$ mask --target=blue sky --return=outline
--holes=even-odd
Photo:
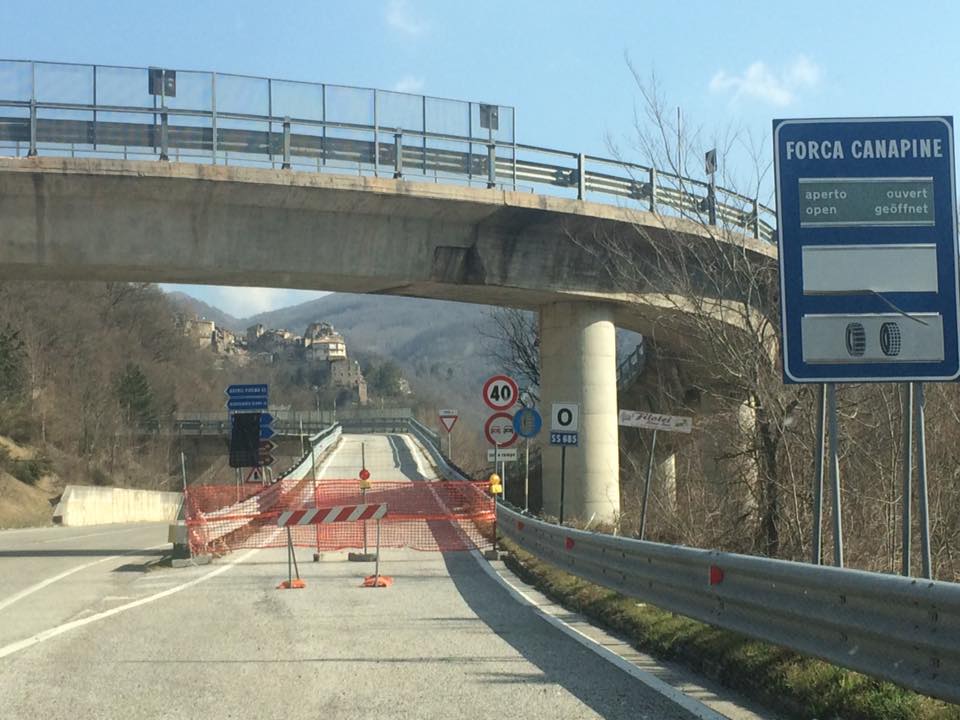
[[[470,3],[435,0],[354,0],[350,2],[165,0],[161,3],[42,0],[34,3],[0,0],[0,54],[7,58],[198,69],[392,89],[516,106],[518,142],[606,155],[608,136],[628,145],[638,94],[623,56],[627,53],[643,76],[655,72],[669,108],[682,107],[685,122],[708,137],[732,129],[770,155],[770,121],[775,117],[959,114],[956,71],[960,64],[956,30],[960,23],[960,4],[948,2],[725,2],[690,0],[684,2],[523,0]],[[302,301],[316,294],[282,290],[189,287],[188,292],[241,316]],[[747,153],[738,145],[729,160],[731,175],[749,178],[753,171]]]

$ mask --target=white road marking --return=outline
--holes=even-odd
[[[228,571],[260,550],[255,549],[249,551],[235,560],[188,582],[123,605],[80,619],[65,623],[50,629],[38,633],[31,637],[0,647],[0,659],[58,636],[69,631],[155,601],[169,596],[204,582]]]
[[[0,611],[16,602],[64,578],[90,567],[126,556],[135,555],[139,552],[153,550],[165,547],[170,543],[163,543],[163,544],[137,550],[131,551],[90,562],[74,567],[26,588],[5,599],[0,600]]]
[[[33,541],[36,542],[45,544],[68,541],[84,538],[123,533],[138,531],[142,531],[144,527],[133,527],[135,528],[130,528],[115,530],[77,535],[67,535],[47,540]]]
[[[652,674],[645,671],[565,622],[540,608],[532,599],[501,576],[482,556],[476,549],[471,554],[486,574],[503,587],[515,600],[531,608],[533,612],[542,619],[599,656],[699,718],[706,720],[728,720],[727,716],[718,713],[699,701],[689,696]]]
[[[401,440],[410,452],[419,473],[422,478],[427,481],[437,480],[436,475],[430,470],[429,461],[427,460],[425,451],[422,451],[416,438],[407,434],[403,434],[399,436]]]

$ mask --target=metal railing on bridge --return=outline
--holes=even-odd
[[[149,91],[150,68],[0,60],[0,149],[18,157],[38,155],[134,159],[157,158],[182,162],[224,164],[406,178],[529,191],[605,202],[707,222],[712,204],[716,221],[772,243],[775,233],[775,211],[751,197],[718,187],[712,196],[707,182],[616,159],[520,144],[516,141],[514,108],[373,89],[206,72],[175,70],[175,96],[152,95]]]
[[[617,386],[618,390],[622,391],[628,388],[637,377],[642,373],[646,366],[647,357],[644,343],[640,342],[635,348],[617,367],[616,373],[617,377]]]
[[[336,422],[336,415],[331,411],[285,411],[279,410],[270,412],[274,417],[273,428],[275,435],[287,436],[312,435],[323,430]],[[213,412],[179,413],[172,420],[173,433],[179,435],[193,435],[197,436],[214,435],[229,435],[231,430],[230,420],[225,411]]]
[[[435,447],[439,447],[440,439],[438,434],[415,419],[411,408],[350,408],[336,411],[311,411],[269,410],[274,419],[272,425],[275,435],[286,436],[313,435],[336,424],[348,432],[398,433],[415,432]],[[179,413],[173,419],[173,434],[202,436],[207,435],[229,435],[231,427],[229,419],[225,411],[209,412]]]

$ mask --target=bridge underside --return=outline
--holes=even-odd
[[[637,243],[638,257],[685,234],[696,236],[697,225],[632,210],[532,194],[370,178],[220,166],[44,157],[0,159],[0,279],[139,281],[277,287],[400,295],[525,308],[555,315],[552,356],[574,353],[578,359],[552,381],[551,360],[545,360],[543,397],[579,403],[609,418],[585,425],[581,435],[582,450],[568,469],[571,481],[585,487],[571,496],[570,516],[600,512],[587,497],[609,497],[617,482],[614,361],[591,365],[596,343],[619,325],[682,347],[683,337],[670,337],[671,320],[683,310],[662,299],[675,288],[659,283],[656,273],[647,273],[648,281],[625,292],[597,252],[609,237]],[[754,240],[739,238],[740,249],[768,259],[771,250]],[[613,400],[596,403],[587,386],[599,383],[604,398],[612,387]],[[603,475],[602,488],[585,489],[589,478]],[[565,315],[577,320],[567,328]]]

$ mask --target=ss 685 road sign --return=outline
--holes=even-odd
[[[778,219],[784,381],[789,382],[832,382],[952,380],[960,376],[955,185],[952,117],[773,121]]]
[[[495,375],[487,380],[483,387],[483,398],[488,407],[494,410],[506,410],[512,407],[519,399],[519,393],[517,383],[507,375]]]
[[[552,403],[550,441],[551,445],[572,446],[577,446],[579,441],[578,431],[579,419],[579,403]]]

